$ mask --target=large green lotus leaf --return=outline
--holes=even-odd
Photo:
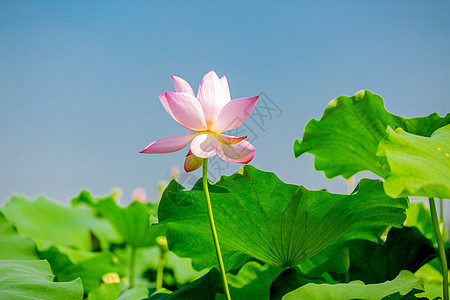
[[[384,188],[387,194],[393,197],[408,196],[417,196],[450,199],[450,124],[436,130],[430,137],[425,137],[409,133],[400,128],[394,130],[389,126],[386,131],[388,135],[380,142],[377,154],[386,157],[391,171],[386,177]]]
[[[305,128],[302,141],[296,140],[294,144],[294,153],[296,158],[306,152],[315,155],[315,169],[324,171],[326,176],[330,178],[341,175],[346,179],[360,171],[368,170],[382,177],[388,176],[389,168],[385,157],[376,156],[378,144],[386,135],[386,128],[389,126],[395,129],[401,128],[410,133],[428,137],[438,128],[450,123],[450,114],[443,118],[435,113],[425,117],[406,119],[389,113],[384,107],[383,99],[379,96],[368,91],[360,91],[351,97],[341,96],[331,101],[326,108],[320,121],[313,119],[309,121]]]
[[[404,295],[413,290],[423,290],[423,285],[420,279],[416,278],[410,271],[401,271],[397,277],[393,280],[382,283],[365,285],[360,281],[354,281],[344,284],[321,284],[309,283],[297,289],[286,294],[282,299],[285,300],[295,299],[310,300],[332,300],[371,299],[378,300],[393,294],[397,294]]]
[[[378,283],[394,279],[401,270],[408,270],[414,273],[423,265],[438,256],[438,255],[431,242],[423,236],[417,228],[413,227],[404,227],[400,229],[393,228],[389,231],[386,242],[382,245],[377,244],[369,241],[361,240],[351,241],[349,246],[350,262],[349,276],[351,280],[361,280],[367,284]]]
[[[164,234],[164,228],[160,226],[152,226],[151,221],[151,211],[146,205],[137,201],[132,202],[128,207],[119,207],[112,196],[94,200],[88,191],[82,191],[78,197],[72,199],[72,204],[75,206],[80,204],[84,204],[94,209],[110,222],[115,229],[123,238],[127,242],[135,247],[146,247],[156,245],[156,237]]]
[[[388,226],[401,226],[405,218],[404,212],[408,204],[406,199],[392,199],[384,193],[381,181],[367,179],[360,181],[354,194],[350,195],[331,194],[326,191],[309,191],[304,187],[283,183],[275,174],[258,170],[251,166],[244,166],[232,176],[224,176],[215,184],[210,187],[211,200],[220,243],[227,269],[231,270],[239,267],[251,257],[272,265],[280,267],[294,266],[309,259],[331,244],[357,238],[369,239],[376,242]],[[215,251],[211,236],[202,186],[200,179],[191,191],[186,190],[175,181],[171,182],[163,193],[158,212],[160,222],[167,225],[166,233],[170,249],[181,257],[189,257],[193,259],[193,266],[198,270],[216,265]]]
[[[29,238],[18,234],[16,228],[12,224],[11,225],[0,210],[0,259],[8,260],[12,259],[29,260],[39,259],[38,258],[36,247],[33,241]]]
[[[70,282],[53,282],[54,277],[51,272],[50,266],[47,261],[41,260],[0,260],[0,299],[16,300],[21,299],[52,300],[56,299],[77,300],[83,299],[83,288],[80,278]]]
[[[77,278],[81,278],[85,292],[87,293],[100,285],[102,277],[104,274],[112,272],[121,274],[120,267],[114,262],[112,253],[108,252],[96,252],[83,259],[79,259],[78,261],[74,262],[62,251],[57,247],[53,246],[48,249],[40,252],[40,257],[49,261],[50,264],[54,273],[57,277],[59,281],[69,281]]]
[[[109,223],[105,220],[95,217],[91,210],[67,207],[43,197],[39,197],[34,201],[30,201],[25,198],[19,197],[13,197],[5,206],[2,210],[6,217],[16,225],[19,233],[30,237],[35,240],[39,249],[46,249],[55,243],[64,246],[75,249],[87,251],[95,250],[93,246],[92,239],[93,235],[102,239],[113,238],[114,231]],[[104,237],[107,233],[110,237]]]
[[[262,265],[255,261],[251,261],[244,264],[236,275],[228,273],[227,278],[231,296],[232,299],[237,300],[246,300],[250,299],[269,300],[270,298],[270,286],[273,280],[284,270],[267,264]],[[217,294],[216,300],[226,299],[225,294]]]

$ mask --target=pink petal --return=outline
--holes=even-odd
[[[168,137],[155,141],[150,144],[143,150],[139,153],[147,153],[151,154],[162,153],[168,153],[178,151],[182,149],[190,143],[197,135],[186,135],[184,136],[176,136]]]
[[[229,91],[225,91],[224,86],[214,71],[211,71],[204,76],[201,84],[200,85],[197,98],[203,108],[204,113],[207,126],[212,128],[220,111],[230,100],[228,95]]]
[[[179,93],[187,93],[195,97],[195,95],[191,86],[183,79],[179,77],[172,75],[172,77],[176,92]]]
[[[200,104],[197,99],[193,96],[189,94],[185,93],[179,93],[167,92],[163,95],[159,95],[160,100],[166,110],[176,122],[187,129],[195,132],[207,130],[203,110]]]
[[[229,102],[224,106],[220,112],[214,125],[211,130],[215,132],[222,132],[230,130],[235,128],[242,124],[248,117],[251,113],[255,106],[258,99],[258,95],[254,97],[246,98],[241,98],[233,100]]]
[[[193,154],[201,158],[208,158],[212,157],[217,154],[217,152],[219,148],[219,144],[220,144],[214,134],[210,133],[205,133],[203,134],[199,134],[192,140],[191,145],[191,150]]]
[[[241,137],[237,137],[220,134],[215,134],[215,135],[219,142],[220,142],[227,145],[231,145],[236,144],[247,138],[247,136]]]
[[[220,78],[220,80],[224,89],[225,90],[228,101],[227,102],[231,101],[231,98],[229,88],[228,82],[226,76],[224,76]]]
[[[218,153],[221,158],[226,161],[232,163],[241,163],[246,164],[252,160],[255,154],[255,149],[252,144],[244,140],[239,143],[234,145],[230,145],[220,144]]]
[[[186,172],[191,172],[199,168],[203,163],[203,159],[196,156],[189,150],[188,155],[187,153],[185,161],[184,165],[184,168]]]

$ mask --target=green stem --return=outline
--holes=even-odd
[[[159,245],[160,254],[159,263],[157,268],[156,289],[156,290],[160,290],[163,286],[164,269],[166,261],[166,254],[168,250],[167,240],[165,236],[158,236],[156,240],[158,245]]]
[[[203,160],[203,186],[206,202],[210,226],[214,242],[217,257],[223,284],[224,290],[225,295],[227,300],[231,300],[230,294],[227,282],[226,274],[220,249],[219,242],[215,226],[212,209],[211,204],[208,187],[207,170],[208,160],[207,158]]]
[[[160,253],[160,257],[158,266],[157,271],[156,286],[156,290],[160,290],[163,286],[163,280],[165,261],[165,254],[162,250]]]
[[[434,198],[429,198],[430,208],[430,212],[434,231],[438,245],[439,255],[441,263],[442,272],[443,278],[443,292],[444,300],[449,300],[448,279],[448,268],[443,239],[440,231],[438,218],[437,215],[436,206]]]
[[[129,287],[130,289],[134,287],[134,281],[135,265],[136,247],[132,245],[131,248],[130,260],[129,269]]]

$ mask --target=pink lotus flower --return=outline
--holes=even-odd
[[[196,97],[190,85],[184,80],[176,76],[172,76],[176,92],[168,92],[158,97],[166,110],[175,121],[188,130],[187,135],[168,137],[150,143],[141,153],[168,153],[181,150],[190,143],[190,149],[186,157],[184,167],[187,172],[195,170],[201,166],[204,158],[211,158],[217,154],[224,160],[228,162],[234,162],[246,164],[254,158],[255,148],[249,142],[245,140],[247,136],[241,137],[228,136],[221,133],[238,127],[245,121],[252,111],[257,102],[258,96],[231,100],[228,84],[226,77],[219,78],[213,70],[204,76]]]
[[[134,201],[138,201],[142,203],[146,203],[147,198],[146,196],[146,192],[144,188],[140,187],[137,187],[133,190],[131,200]]]

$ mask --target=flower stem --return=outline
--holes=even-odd
[[[430,207],[430,211],[432,222],[433,227],[435,235],[438,245],[439,257],[440,257],[443,279],[443,292],[444,300],[449,300],[448,279],[448,268],[443,239],[441,234],[440,229],[439,223],[437,215],[436,206],[434,198],[429,198]]]
[[[131,248],[130,258],[129,271],[129,287],[130,289],[134,287],[134,281],[135,265],[136,247],[132,245]]]
[[[159,246],[160,253],[160,257],[157,269],[156,288],[156,290],[160,290],[163,286],[164,269],[166,261],[165,257],[168,250],[167,242],[166,237],[162,236],[160,236],[156,239]]]
[[[226,274],[220,249],[219,242],[215,226],[212,209],[211,204],[208,187],[207,170],[208,158],[203,159],[203,188],[205,196],[207,209],[209,220],[211,230],[214,242],[217,257],[220,269],[223,285],[225,295],[227,300],[231,300],[230,294],[227,282]]]
[[[163,286],[164,267],[165,263],[165,256],[163,252],[160,253],[160,258],[159,263],[157,269],[156,288],[156,290],[160,290]]]

